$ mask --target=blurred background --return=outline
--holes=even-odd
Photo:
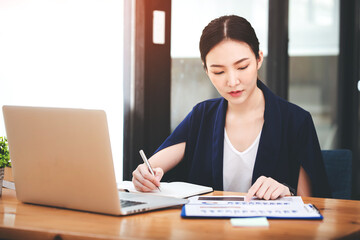
[[[235,14],[245,17],[252,25],[260,41],[260,48],[266,57],[258,75],[276,94],[300,106],[312,114],[322,149],[346,148],[353,151],[353,198],[359,199],[360,192],[359,129],[360,113],[359,109],[360,67],[359,60],[360,0],[341,1],[337,0],[148,0],[75,0],[70,1],[48,0],[1,0],[0,7],[0,105],[16,105],[105,109],[108,118],[116,176],[118,181],[131,178],[131,173],[141,161],[138,150],[143,148],[149,157],[188,113],[197,102],[220,96],[208,79],[203,69],[198,48],[199,39],[203,28],[214,18],[224,15]],[[0,121],[0,136],[7,136],[1,116]]]

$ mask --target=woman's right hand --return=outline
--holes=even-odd
[[[133,171],[132,175],[133,175],[132,181],[134,185],[136,190],[143,192],[147,192],[155,190],[159,187],[160,187],[160,181],[164,174],[164,172],[162,168],[153,168],[153,173],[154,171],[155,176],[152,175],[148,168],[145,164],[141,164]]]

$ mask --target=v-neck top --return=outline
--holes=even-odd
[[[285,183],[296,190],[301,165],[310,178],[313,197],[331,197],[329,185],[315,128],[310,113],[299,107],[277,96],[258,79],[257,85],[262,91],[265,99],[264,122],[254,166],[252,178],[252,184],[261,176],[270,177],[281,183]],[[175,181],[183,181],[213,187],[214,190],[223,190],[223,168],[224,132],[226,114],[228,103],[223,97],[204,101],[196,105],[192,110],[155,152],[176,144],[186,142],[184,158],[175,168],[165,174],[164,180]]]
[[[224,134],[223,175],[223,187],[224,191],[242,192],[246,193],[251,186],[252,180],[252,176],[259,144],[260,141],[261,131],[260,132],[252,144],[245,150],[241,152],[236,149],[232,144],[228,136],[225,127],[224,130]]]

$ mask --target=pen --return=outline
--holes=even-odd
[[[147,166],[152,175],[155,177],[155,175],[151,166],[143,150],[140,150],[139,152],[144,162]],[[159,191],[161,191],[159,187],[157,187]]]

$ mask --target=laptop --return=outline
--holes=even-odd
[[[106,115],[104,111],[100,110],[11,106],[3,106],[3,113],[8,141],[17,198],[22,202],[114,215],[127,215],[157,209],[170,207],[187,203],[188,199],[182,199],[138,193],[118,192],[114,169]]]

